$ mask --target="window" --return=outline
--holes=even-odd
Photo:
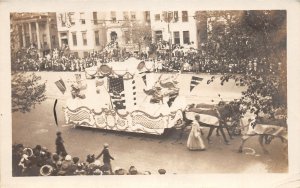
[[[64,45],[68,45],[68,37],[67,33],[63,33],[59,34],[62,36],[60,37],[61,39],[62,48]]]
[[[83,45],[85,45],[86,47],[87,43],[87,39],[86,32],[82,32],[82,35]]]
[[[72,33],[72,36],[73,46],[77,46],[77,38],[76,33]]]
[[[71,25],[75,25],[75,14],[76,13],[72,12],[70,13],[69,14],[69,18]]]
[[[20,47],[23,47],[23,40],[22,36],[23,38],[22,31],[22,26],[18,26],[18,31],[19,37],[18,35],[19,39],[19,43]]]
[[[84,58],[87,58],[89,55],[89,53],[85,51],[83,52]]]
[[[93,12],[93,21],[95,25],[98,23],[97,20],[98,19],[97,16],[97,12]]]
[[[67,17],[66,19],[66,14],[60,14],[59,16],[59,20],[61,20],[61,27],[65,27],[66,25],[66,21]]]
[[[124,12],[123,13],[123,19],[125,20],[129,20],[129,15],[127,11],[126,11]]]
[[[85,17],[84,13],[80,13],[80,18],[81,24],[85,24]]]
[[[155,14],[155,21],[160,21],[160,14]]]
[[[78,54],[78,52],[74,52],[74,55],[77,59],[79,57]]]
[[[177,31],[173,33],[174,37],[174,43],[176,44],[180,44],[180,35],[178,31]]]
[[[145,11],[145,20],[146,22],[150,22],[150,11]]]
[[[116,23],[116,12],[115,11],[111,11],[111,21],[112,23]]]
[[[55,24],[52,24],[50,26],[51,29],[56,29],[56,25]],[[31,24],[32,25],[32,24]],[[32,26],[31,26],[32,27]]]
[[[188,12],[186,11],[182,11],[182,22],[188,22]]]
[[[94,32],[95,34],[95,42],[96,46],[99,46],[100,45],[99,32],[100,31],[96,31]]]
[[[34,31],[34,33],[32,33],[32,42],[35,44],[37,44],[37,35]]]
[[[45,34],[42,35],[42,40],[44,44],[46,43],[47,45],[47,35]]]
[[[55,46],[56,46],[56,36],[54,35],[52,35],[51,39],[52,37],[52,45]]]
[[[131,20],[135,20],[136,18],[136,13],[134,12],[130,12],[131,14]]]
[[[130,40],[130,35],[129,31],[124,31],[124,38],[125,44],[128,44]]]
[[[189,32],[190,31],[183,31],[183,43],[185,44],[189,44],[190,43]]]
[[[155,41],[158,42],[158,41],[162,41],[163,37],[162,36],[162,32],[160,29],[159,31],[155,31]]]
[[[179,19],[178,18],[178,11],[174,11],[174,20],[176,23]]]

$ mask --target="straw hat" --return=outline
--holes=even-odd
[[[104,146],[106,148],[110,147],[109,146],[109,144],[108,143],[104,143],[103,147]]]
[[[73,158],[69,155],[68,154],[65,158],[66,161],[71,161],[72,159]]]
[[[51,175],[52,171],[53,171],[53,167],[49,165],[45,165],[41,167],[40,170],[40,175],[44,176],[48,176]]]

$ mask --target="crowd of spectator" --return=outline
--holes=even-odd
[[[51,153],[47,148],[37,145],[33,148],[25,147],[21,144],[17,144],[12,146],[12,172],[14,177],[27,176],[65,176],[88,175],[151,175],[151,171],[138,171],[135,166],[130,166],[128,170],[123,168],[115,167],[113,171],[111,172],[109,167],[96,159],[95,155],[87,155],[85,162],[78,157],[73,157],[69,154],[63,155],[59,155],[55,153]],[[158,169],[158,174],[165,174],[166,170],[162,169]]]
[[[55,49],[44,55],[39,55],[34,47],[29,47],[31,48],[21,50],[17,53],[15,62],[12,63],[12,70],[25,71],[84,71],[86,68],[114,61],[123,61],[128,58],[133,56],[141,60],[150,61],[154,61],[155,66],[153,67],[154,71],[161,72],[187,72],[216,74],[221,73],[229,73],[248,74],[252,72],[258,72],[265,73],[266,70],[272,72],[277,72],[279,68],[277,64],[270,64],[271,60],[264,58],[262,59],[254,58],[250,60],[246,59],[235,60],[233,59],[219,59],[200,50],[175,45],[170,48],[167,44],[161,43],[159,44],[152,44],[143,51],[139,52],[129,52],[124,48],[119,48],[118,45],[110,44],[103,50],[90,52],[86,54],[84,58],[80,58],[73,54],[69,50],[63,49]]]

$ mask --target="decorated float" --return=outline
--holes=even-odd
[[[164,76],[152,73],[154,66],[154,62],[145,62],[134,58],[130,58],[122,62],[112,62],[105,64],[100,64],[94,67],[87,68],[84,73],[76,74],[70,85],[71,90],[71,94],[64,109],[66,123],[78,126],[110,130],[129,132],[152,134],[160,135],[164,133],[165,129],[173,128],[182,122],[182,111],[186,105],[183,98],[178,97],[179,89],[177,86],[176,75],[168,76]]]

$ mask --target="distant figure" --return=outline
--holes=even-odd
[[[191,131],[188,138],[187,142],[187,146],[189,150],[198,150],[202,151],[205,150],[205,146],[203,140],[201,136],[201,130],[200,126],[198,122],[200,120],[200,116],[197,114],[196,116],[195,114],[195,119],[192,123],[192,126]]]
[[[61,135],[61,132],[57,132],[56,134],[57,136],[55,144],[56,144],[56,151],[57,155],[62,155],[60,156],[65,157],[67,154],[66,150],[64,146],[64,142]]]
[[[110,161],[112,160],[110,159],[114,160],[114,158],[110,155],[108,147],[110,146],[106,143],[105,142],[104,147],[102,151],[96,158],[97,159],[101,157],[103,154],[103,161],[104,165],[108,167],[110,171],[111,174],[113,174],[111,163]]]

